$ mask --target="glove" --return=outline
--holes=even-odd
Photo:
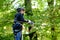
[[[33,24],[35,24],[33,22],[29,20],[28,23],[32,25]]]

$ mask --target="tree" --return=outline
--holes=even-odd
[[[51,40],[57,40],[57,38],[55,30],[56,25],[55,24],[55,9],[54,4],[54,0],[48,0],[49,11],[50,15],[50,20],[49,18],[51,25],[51,37],[52,35]]]
[[[32,15],[32,7],[31,0],[25,0],[25,8],[27,15]]]

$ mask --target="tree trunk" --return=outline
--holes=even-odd
[[[55,13],[54,8],[55,10],[54,5],[54,0],[48,0],[48,4],[49,8],[50,17],[51,29],[51,40],[57,40],[57,38],[55,30],[55,14],[54,16]]]
[[[25,8],[27,15],[33,15],[32,12],[31,0],[25,0]]]

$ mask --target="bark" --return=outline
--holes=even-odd
[[[48,4],[49,8],[50,17],[51,29],[51,40],[57,40],[57,38],[55,30],[55,14],[54,16],[55,12],[54,4],[54,0],[49,0],[51,1],[48,0]]]
[[[25,0],[25,8],[27,15],[33,15],[32,12],[32,7],[31,0]]]

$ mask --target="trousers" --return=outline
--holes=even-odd
[[[22,40],[22,31],[19,32],[14,34],[16,35],[13,36],[15,36],[15,40]]]

